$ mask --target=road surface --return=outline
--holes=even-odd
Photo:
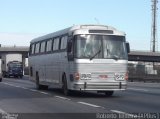
[[[151,118],[155,119],[159,118],[160,108],[160,83],[156,83],[128,82],[128,89],[125,91],[115,92],[112,97],[107,97],[103,94],[98,94],[95,92],[75,92],[70,96],[64,96],[61,90],[50,87],[48,90],[36,90],[34,82],[29,81],[27,76],[22,79],[6,78],[2,79],[4,80],[0,83],[0,108],[1,118],[6,118],[13,117],[13,119],[36,119],[34,118],[41,119],[51,119],[56,118],[61,119],[66,118],[70,119],[71,118],[79,119],[92,118],[108,118],[106,119],[113,118],[138,118],[142,117],[150,119]]]

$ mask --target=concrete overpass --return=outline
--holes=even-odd
[[[155,52],[143,51],[131,51],[128,55],[129,61],[137,61],[152,62],[160,62],[160,52],[157,52],[153,53]],[[18,53],[22,54],[24,58],[28,58],[28,55],[29,47],[25,46],[24,47],[20,47],[16,46],[17,47],[0,47],[0,56],[3,54],[14,53]]]
[[[29,47],[25,46],[20,47],[18,46],[15,46],[11,47],[0,47],[0,58],[3,54],[16,53],[23,54],[21,55],[25,58],[28,58],[28,55]]]
[[[160,62],[160,52],[156,52],[142,51],[131,51],[128,55],[128,60],[131,61],[137,61],[152,62]]]

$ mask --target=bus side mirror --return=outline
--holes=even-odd
[[[126,42],[126,45],[127,53],[130,53],[130,46],[128,42]]]

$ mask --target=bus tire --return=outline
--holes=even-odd
[[[70,90],[68,89],[66,76],[64,73],[62,80],[62,88],[64,95],[68,96],[69,94],[70,96]]]
[[[105,94],[108,98],[109,97],[113,95],[114,91],[106,91]]]

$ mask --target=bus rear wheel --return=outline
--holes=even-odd
[[[65,75],[63,75],[62,84],[62,88],[64,95],[68,96],[69,94],[70,96],[70,90],[68,89],[67,80]]]

